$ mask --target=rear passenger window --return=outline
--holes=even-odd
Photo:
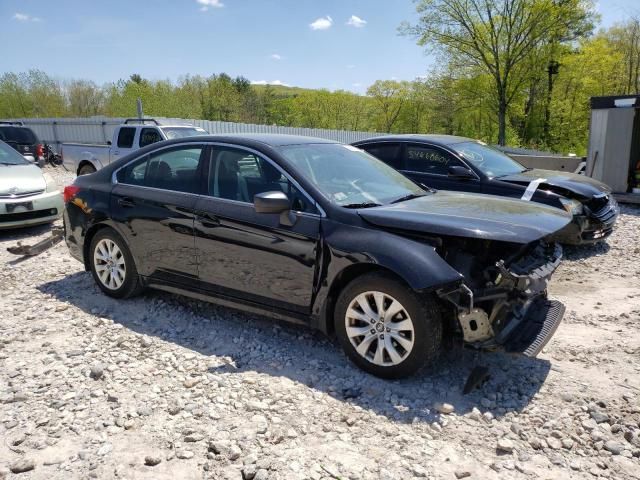
[[[117,142],[117,148],[132,148],[134,139],[136,130],[135,127],[122,127],[119,131]]]
[[[190,193],[199,193],[201,157],[203,146],[187,147],[182,146],[152,154],[119,170],[117,177],[119,183]]]
[[[461,166],[462,164],[452,156],[435,148],[425,147],[427,146],[408,145],[406,150],[407,170],[417,172],[442,175],[447,175],[450,166]]]
[[[155,128],[142,128],[140,135],[139,145],[141,148],[148,145],[162,141],[162,138],[159,133]]]
[[[403,169],[402,160],[400,153],[401,145],[396,143],[381,143],[379,144],[365,145],[360,147],[368,153],[384,162],[395,169]]]

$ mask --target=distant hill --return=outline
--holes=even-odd
[[[300,94],[305,91],[313,91],[317,89],[310,89],[298,87],[291,86],[275,85],[269,85],[275,96],[283,98],[290,97],[294,97]],[[267,85],[260,85],[252,84],[252,88],[257,92],[262,93],[267,87]]]

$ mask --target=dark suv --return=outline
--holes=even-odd
[[[35,133],[29,128],[24,126],[23,122],[0,122],[0,139],[16,150],[27,160],[38,165],[43,166],[44,162],[44,149]]]

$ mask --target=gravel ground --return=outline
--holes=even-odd
[[[640,243],[640,209],[623,208],[618,228],[606,244],[568,250],[549,292],[567,305],[567,316],[554,338],[537,360],[453,349],[443,354],[436,366],[406,381],[384,381],[369,376],[351,366],[336,344],[311,331],[168,294],[149,292],[138,298],[121,302],[106,298],[62,243],[36,258],[19,261],[5,250],[17,240],[46,236],[46,227],[0,234],[0,479],[68,479],[72,478],[129,479],[457,479],[577,479],[594,478],[640,479]],[[464,397],[460,391],[474,362],[490,367],[491,379],[480,389]],[[61,183],[70,183],[72,176],[59,169],[52,170]]]

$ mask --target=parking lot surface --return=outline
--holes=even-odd
[[[117,301],[103,295],[80,263],[70,257],[63,242],[38,257],[19,259],[5,250],[19,240],[29,244],[47,236],[48,226],[0,233],[0,478],[43,479],[97,478],[102,479],[408,479],[412,478],[533,479],[640,479],[640,209],[623,207],[617,229],[605,244],[565,249],[566,258],[550,285],[550,294],[567,305],[567,314],[554,338],[537,359],[514,358],[503,354],[479,354],[457,348],[446,351],[435,366],[405,381],[386,381],[371,377],[351,365],[334,342],[313,331],[152,290],[133,300]],[[488,366],[491,377],[481,388],[466,396],[461,390],[473,365]],[[63,185],[71,182],[74,176],[59,168],[47,168]]]

